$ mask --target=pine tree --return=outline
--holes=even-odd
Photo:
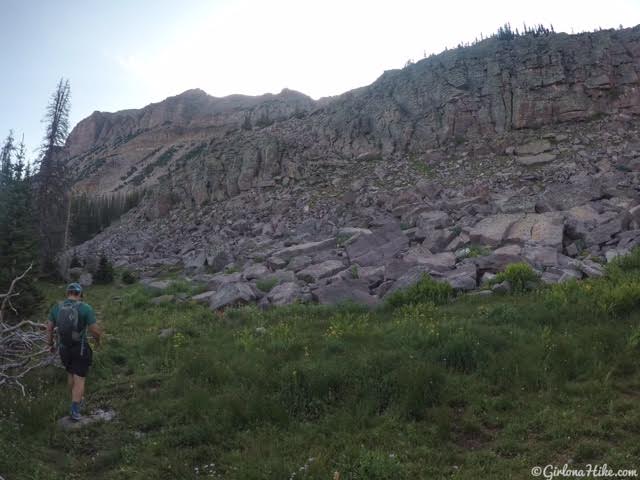
[[[94,276],[94,280],[96,284],[108,284],[113,282],[114,276],[114,272],[113,267],[104,253],[101,254],[98,267]]]
[[[38,248],[34,214],[32,178],[26,165],[24,140],[16,149],[11,133],[5,141],[2,150],[2,188],[0,188],[0,291],[6,291],[13,278],[19,276],[28,266],[36,261],[38,256]],[[42,296],[35,285],[32,276],[26,276],[18,286],[19,295],[12,300],[13,309],[9,313],[17,314],[23,316],[28,315],[34,311],[42,300]]]
[[[69,80],[61,79],[48,105],[44,120],[46,124],[46,131],[41,148],[40,168],[38,174],[38,184],[37,207],[39,233],[41,248],[41,259],[43,271],[49,274],[55,274],[55,257],[63,249],[67,224],[69,193],[69,180],[65,170],[63,146],[69,131],[70,91]]]

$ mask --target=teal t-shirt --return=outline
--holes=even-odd
[[[96,319],[94,311],[90,305],[83,302],[77,302],[74,300],[67,299],[63,302],[65,306],[71,304],[78,303],[78,312],[79,320],[84,322],[85,327],[81,333],[81,342],[86,344],[87,331],[87,327],[96,323]],[[60,304],[56,304],[51,310],[49,314],[48,320],[53,323],[54,327],[55,327],[60,307]]]

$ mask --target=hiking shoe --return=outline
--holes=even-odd
[[[79,403],[77,403],[73,402],[71,406],[70,413],[70,418],[74,421],[79,421],[81,417],[80,411],[80,407]]]

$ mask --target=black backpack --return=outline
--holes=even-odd
[[[59,344],[65,347],[71,347],[80,343],[81,339],[81,335],[85,327],[84,322],[80,320],[79,311],[80,302],[66,303],[62,301],[59,305],[58,315],[56,323],[58,332]]]

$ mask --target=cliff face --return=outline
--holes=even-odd
[[[386,72],[370,86],[316,102],[291,90],[260,97],[213,98],[200,91],[190,91],[144,108],[110,114],[97,113],[77,125],[66,146],[78,174],[76,188],[100,194],[144,187],[148,190],[142,203],[106,230],[73,251],[89,262],[102,251],[119,265],[153,274],[169,266],[183,268],[208,287],[212,308],[259,299],[265,306],[314,299],[325,304],[348,300],[373,304],[395,289],[409,286],[426,273],[461,290],[473,290],[509,263],[528,262],[548,284],[603,274],[602,264],[640,245],[640,79],[640,28],[575,35],[524,36],[507,41],[493,39],[431,57],[400,70]],[[264,295],[256,288],[259,278],[276,282],[277,294]],[[231,265],[236,274],[223,274]]]
[[[196,89],[143,108],[113,113],[96,112],[78,124],[69,137],[67,147],[78,172],[78,187],[100,194],[159,184],[190,204],[225,199],[252,188],[283,184],[303,178],[321,162],[349,161],[359,156],[386,159],[418,154],[454,141],[564,122],[589,119],[616,113],[640,113],[640,28],[573,35],[556,34],[540,37],[519,37],[509,41],[490,39],[471,47],[448,51],[395,71],[388,71],[371,85],[319,103],[299,93],[286,90],[277,95],[214,98]]]

